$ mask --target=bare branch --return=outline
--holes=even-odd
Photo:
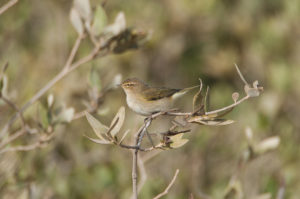
[[[179,169],[177,169],[173,177],[173,178],[167,187],[164,191],[153,198],[154,199],[158,199],[167,194],[168,194],[168,193],[170,189],[173,185],[176,179],[179,172]]]
[[[0,15],[1,15],[7,10],[18,2],[18,0],[11,0],[9,1],[0,8]]]
[[[22,113],[34,103],[42,96],[52,87],[60,80],[74,70],[80,66],[92,60],[98,55],[100,51],[105,49],[108,45],[107,43],[102,44],[104,45],[100,45],[96,46],[90,54],[82,58],[68,67],[68,61],[61,71],[41,89],[23,106],[20,110]],[[7,123],[0,133],[0,137],[3,137],[8,131],[11,126],[15,121],[17,117],[16,113]],[[69,60],[73,60],[74,57],[76,53],[72,50],[70,56],[69,55]],[[79,42],[78,39],[76,43],[75,41],[74,47],[71,49],[78,49]],[[101,54],[101,56],[107,55],[106,54],[106,53]],[[80,40],[84,38],[80,36],[79,36]]]
[[[22,126],[24,129],[26,125],[25,120],[22,113],[19,109],[16,104],[12,102],[7,98],[6,97],[1,95],[0,98],[1,99],[8,105],[13,109],[16,111],[20,118],[21,120]]]
[[[29,145],[18,146],[14,147],[5,148],[1,150],[0,149],[0,154],[8,152],[17,151],[28,151],[33,150],[37,148],[41,148],[45,146],[44,144],[48,142],[52,139],[54,134],[51,134],[44,137],[41,137],[39,141]]]
[[[80,45],[80,44],[84,37],[84,35],[79,35],[77,38],[73,47],[66,63],[64,67],[65,70],[69,70],[68,69],[72,63],[74,59]]]
[[[236,106],[243,102],[244,101],[250,98],[248,95],[238,101],[230,105],[217,110],[206,112],[205,115],[215,114],[221,112],[231,109]]]

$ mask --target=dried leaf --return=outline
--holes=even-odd
[[[88,0],[74,0],[74,6],[80,15],[85,21],[86,22],[87,22],[91,21],[92,11],[91,12],[90,1]]]
[[[258,88],[252,88],[248,85],[245,85],[244,89],[247,96],[248,95],[250,97],[258,97],[260,94],[260,92]]]
[[[100,140],[105,140],[103,136],[102,135],[102,134],[106,134],[107,130],[108,132],[108,127],[103,124],[98,120],[92,116],[92,115],[87,112],[85,114],[87,119],[89,123],[93,129],[98,138],[102,139]]]
[[[269,193],[265,193],[263,194],[262,194],[258,196],[254,197],[254,199],[271,199],[272,197],[273,196]]]
[[[235,103],[236,103],[239,98],[239,93],[238,92],[234,92],[232,95],[232,98]]]
[[[276,149],[279,146],[280,142],[280,138],[277,136],[273,136],[275,137],[270,137],[262,141],[258,144],[255,147],[255,152],[261,154],[262,154],[268,151]]]
[[[253,88],[258,89],[258,83],[259,85],[258,80],[257,80],[253,82]]]
[[[202,120],[194,121],[194,123],[203,124],[201,125],[215,126],[219,126],[228,125],[234,123],[234,121],[233,120],[219,119],[215,119],[213,120]]]
[[[174,136],[170,137],[171,144],[170,145],[171,148],[178,148],[182,146],[188,142],[188,139],[182,139],[182,136],[185,134],[183,133],[179,134],[178,134]]]
[[[119,144],[121,144],[130,131],[131,130],[126,130],[119,142]]]
[[[70,12],[70,19],[72,24],[76,31],[79,35],[82,35],[84,31],[83,24],[81,20],[80,16],[78,12],[75,8],[72,8]]]
[[[116,135],[120,130],[124,122],[125,116],[125,109],[122,105],[122,108],[121,106],[118,112],[111,123],[110,130],[111,128],[110,133],[113,137],[116,136]]]
[[[107,16],[105,11],[101,5],[98,5],[95,12],[94,17],[93,23],[92,25],[92,29],[91,29],[93,34],[96,36],[98,36],[103,30],[107,23]]]
[[[107,34],[112,34],[113,36],[117,35],[126,29],[126,23],[125,16],[123,12],[120,12],[116,17],[114,23],[106,27],[103,31]]]
[[[199,109],[200,109],[201,105],[202,105],[202,101],[203,97],[201,94],[203,83],[202,85],[202,81],[203,80],[199,79],[200,83],[199,91],[197,92],[193,98],[193,111],[195,111]]]
[[[101,139],[97,139],[91,138],[85,135],[85,137],[86,137],[92,141],[98,144],[113,144],[109,141]]]

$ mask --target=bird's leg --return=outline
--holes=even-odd
[[[146,130],[146,134],[153,148],[154,146],[155,148],[154,143],[147,129]],[[153,119],[153,115],[149,115],[151,116],[146,117],[144,121],[145,123],[149,120],[152,121]]]
[[[149,140],[153,148],[155,148],[154,142],[153,141],[147,129],[146,132],[146,133]]]

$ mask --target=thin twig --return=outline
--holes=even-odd
[[[26,133],[26,129],[22,128],[22,129],[18,131],[6,139],[0,143],[0,148],[4,147],[5,146],[13,141],[19,137],[25,134]]]
[[[176,179],[179,172],[179,169],[177,169],[173,177],[173,178],[169,184],[164,191],[153,198],[154,199],[158,199],[167,194],[168,194],[169,190],[173,185]]]
[[[244,97],[240,100],[230,105],[217,110],[206,112],[205,115],[215,114],[221,112],[225,111],[234,107],[238,105],[244,101],[250,98],[248,95]]]
[[[0,16],[2,14],[7,10],[18,2],[18,0],[11,0],[9,1],[0,8]]]
[[[76,53],[77,52],[81,42],[83,40],[84,36],[85,35],[79,35],[77,38],[73,47],[66,63],[64,67],[65,70],[69,70],[68,69],[72,63],[75,57]]]
[[[241,79],[244,83],[246,85],[248,85],[248,83],[244,77],[239,69],[240,68],[236,65],[238,64],[235,64],[235,67]]]
[[[67,67],[65,66],[64,66],[60,73],[59,73],[51,80],[41,89],[19,110],[23,113],[27,108],[28,108],[42,96],[52,87],[60,80],[68,74],[80,66],[94,59],[97,55],[100,56],[99,53],[102,49],[103,50],[108,47],[110,43],[109,44],[110,40],[102,45],[99,45],[94,48],[90,54],[82,58],[65,69]],[[0,137],[3,137],[8,131],[8,130],[15,121],[17,115],[14,115],[6,124],[4,128],[2,130],[0,134]],[[76,49],[78,45],[76,41],[72,49]],[[108,52],[104,52],[106,53],[101,54],[101,56],[105,56]],[[80,39],[83,39],[82,35],[81,37],[80,35]],[[73,53],[71,50],[71,54],[76,54],[74,53]],[[72,58],[73,59],[71,55],[70,57]],[[67,61],[66,66],[68,63]]]
[[[40,139],[39,141],[29,145],[18,146],[14,147],[5,148],[1,150],[0,149],[0,154],[8,152],[17,151],[26,151],[35,150],[33,149],[44,147],[44,145],[45,143],[50,141],[53,137],[54,134],[50,134],[52,135],[49,135],[45,137]]]
[[[20,118],[21,120],[22,126],[24,129],[26,125],[25,120],[22,113],[18,107],[16,107],[18,106],[9,100],[9,99],[2,95],[1,97],[0,95],[0,99],[1,99],[8,105],[13,109],[16,111]]]

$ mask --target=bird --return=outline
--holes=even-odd
[[[126,100],[128,107],[138,114],[144,116],[150,116],[155,113],[162,112],[170,111],[173,105],[174,100],[178,98],[190,90],[200,86],[196,86],[182,89],[177,89],[162,87],[156,87],[150,86],[145,83],[137,78],[129,78],[122,82],[121,85],[126,95]]]

